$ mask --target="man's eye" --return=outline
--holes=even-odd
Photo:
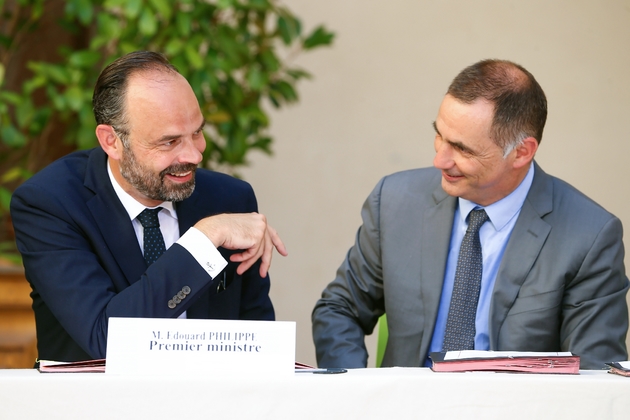
[[[178,141],[178,139],[171,139],[173,140],[164,141],[162,144],[163,148],[164,147],[170,148],[176,145]]]
[[[468,149],[458,144],[453,144],[453,148],[465,155],[471,155],[471,151]]]

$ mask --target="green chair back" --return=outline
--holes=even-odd
[[[381,367],[382,362],[386,347],[388,339],[388,330],[387,323],[386,314],[384,314],[379,318],[378,325],[377,349],[376,358],[376,367]]]

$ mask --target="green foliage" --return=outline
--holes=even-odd
[[[97,146],[91,103],[93,87],[102,68],[120,56],[135,50],[150,50],[163,52],[191,84],[207,121],[205,165],[210,168],[231,169],[247,163],[246,157],[251,150],[258,150],[270,155],[272,140],[268,132],[269,119],[264,105],[266,101],[277,108],[297,101],[296,83],[301,79],[310,77],[307,71],[292,66],[289,58],[303,51],[330,44],[335,36],[321,26],[304,35],[300,20],[276,0],[65,0],[64,16],[59,22],[59,30],[71,34],[90,34],[83,48],[63,44],[58,52],[61,59],[56,62],[31,62],[22,71],[30,75],[20,88],[11,89],[4,83],[11,55],[19,50],[21,37],[27,32],[36,31],[47,6],[43,0],[0,0],[0,136],[5,150],[23,151],[14,175],[25,176],[24,150],[42,138],[52,124],[62,122],[65,128],[65,143],[82,149]],[[0,184],[0,213],[7,202],[7,189]]]
[[[276,108],[298,100],[295,87],[297,80],[310,76],[303,70],[290,67],[290,63],[278,56],[278,44],[283,43],[287,55],[331,43],[334,35],[319,25],[311,34],[303,35],[300,20],[275,0],[66,0],[65,15],[61,26],[67,31],[76,32],[90,27],[93,34],[87,48],[78,50],[65,46],[60,52],[62,63],[33,62],[28,65],[33,76],[25,82],[20,93],[3,90],[0,78],[0,100],[2,141],[10,147],[24,147],[44,130],[53,116],[69,123],[65,139],[80,148],[95,147],[94,122],[90,112],[92,88],[102,67],[125,53],[143,49],[163,52],[191,83],[210,127],[207,135],[208,145],[204,160],[208,166],[234,167],[245,164],[247,152],[257,149],[270,154],[271,139],[266,131],[270,121],[262,105],[266,97]],[[18,3],[32,12],[22,29],[33,26],[42,15],[43,1],[23,0]],[[31,99],[37,90],[43,90],[48,99],[46,104],[38,106]]]

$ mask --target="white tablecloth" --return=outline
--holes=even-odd
[[[630,379],[600,371],[581,371],[580,375],[544,375],[497,373],[435,373],[425,368],[391,368],[387,369],[356,369],[344,374],[329,375],[301,373],[286,377],[258,376],[219,377],[197,376],[116,376],[109,374],[41,374],[35,370],[0,370],[0,419],[259,419],[413,419],[417,418],[520,419],[630,419]]]

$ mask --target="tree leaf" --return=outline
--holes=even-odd
[[[218,124],[226,122],[231,120],[231,116],[227,113],[223,111],[218,111],[220,112],[216,112],[206,115],[206,120],[214,124]]]
[[[121,7],[126,6],[124,5],[130,1],[128,0],[105,0],[103,3],[103,8],[106,10],[121,8]]]
[[[168,3],[170,2],[166,0],[149,0],[149,2],[153,7],[162,17],[165,21],[169,21],[171,18],[173,5]]]
[[[23,133],[18,130],[12,125],[3,125],[0,129],[0,133],[3,143],[8,146],[14,148],[25,147],[27,140]]]
[[[260,126],[265,127],[269,125],[269,119],[266,113],[261,110],[258,106],[252,106],[248,108],[248,112],[250,116],[251,120],[256,121]]]
[[[266,10],[271,8],[271,7],[270,3],[266,0],[249,0],[247,4],[247,5],[253,9],[260,10]]]
[[[122,31],[122,27],[120,23],[116,17],[110,14],[104,12],[97,15],[97,31],[99,35],[96,36],[95,39],[103,37],[107,41],[114,39],[118,39]]]
[[[31,18],[35,21],[39,20],[43,14],[44,10],[44,1],[42,0],[37,0],[39,1],[35,1],[32,5],[31,14]],[[1,7],[1,2],[0,5]]]
[[[3,212],[8,212],[10,208],[10,203],[12,194],[9,190],[4,187],[0,187],[0,208],[1,208]]]
[[[9,103],[13,105],[17,105],[21,103],[21,102],[26,99],[21,95],[17,93],[9,91],[0,91],[0,99],[1,101]]]
[[[65,7],[66,15],[70,17],[75,17],[84,25],[88,25],[91,21],[94,13],[92,2],[89,0],[68,0]]]
[[[267,136],[264,137],[260,137],[256,139],[257,140],[252,143],[251,143],[250,147],[262,150],[264,152],[269,155],[273,154],[272,153],[271,146],[272,142],[272,138]]]
[[[186,57],[191,65],[194,69],[199,69],[203,67],[204,63],[203,59],[199,53],[200,52],[190,45],[186,45],[184,50]]]
[[[45,63],[38,63],[42,65],[38,69],[41,73],[41,74],[47,77],[53,81],[58,84],[64,85],[70,82],[70,76],[68,71],[66,67],[62,65],[58,65]]]
[[[41,107],[36,110],[34,115],[33,120],[28,128],[29,128],[28,132],[31,137],[37,137],[42,131],[47,124],[49,120],[52,113],[52,110],[50,106],[44,106],[46,107]]]
[[[271,49],[267,49],[260,53],[260,58],[259,62],[262,64],[264,69],[270,73],[277,72],[280,67],[280,62],[274,53]]]
[[[141,34],[148,37],[153,36],[157,31],[158,23],[156,18],[154,14],[151,10],[147,9],[143,9],[140,16],[138,23],[138,28]]]
[[[233,5],[234,1],[235,0],[217,0],[217,7],[220,9],[227,9],[231,7]]]
[[[192,19],[191,15],[188,13],[181,12],[176,15],[175,21],[175,25],[180,35],[184,37],[188,37],[191,33]]]
[[[335,36],[333,32],[329,32],[322,26],[318,26],[303,42],[303,49],[308,50],[314,48],[318,46],[326,45],[330,45]]]
[[[27,127],[33,119],[35,112],[33,103],[31,98],[24,98],[19,105],[15,108],[15,115],[18,127],[23,128]]]
[[[9,183],[17,181],[26,179],[32,175],[19,166],[14,166],[5,172],[0,179],[0,183]]]
[[[297,94],[292,85],[285,81],[280,81],[276,82],[272,85],[272,89],[280,93],[284,99],[288,102],[292,102],[298,100]]]
[[[285,45],[290,45],[293,38],[292,32],[288,22],[283,16],[279,16],[277,21],[277,25],[278,31]]]
[[[73,52],[68,58],[68,64],[72,66],[84,68],[88,68],[92,67],[99,61],[101,57],[101,53],[96,51],[88,50],[80,50],[82,51]]]
[[[40,74],[24,82],[23,86],[23,90],[26,95],[30,95],[34,91],[39,88],[45,86],[48,81],[46,77]]]
[[[119,5],[123,7],[123,12],[126,17],[131,20],[135,20],[140,14],[143,10],[142,5],[142,0],[126,0]]]
[[[76,112],[79,112],[83,106],[84,103],[83,98],[83,91],[80,87],[76,86],[70,86],[65,92],[66,103],[70,109]]]
[[[286,71],[287,74],[295,80],[298,80],[302,78],[310,79],[312,78],[311,74],[306,71],[299,69],[290,69]]]
[[[164,53],[168,56],[174,56],[180,53],[183,49],[185,45],[184,41],[178,38],[176,38],[168,41],[164,48]]]
[[[268,80],[267,75],[257,66],[253,66],[249,71],[247,75],[247,81],[249,85],[252,90],[258,91],[262,90],[265,85],[267,84]]]
[[[76,0],[77,8],[77,15],[79,20],[82,24],[87,26],[92,20],[94,12],[92,2],[89,0]]]

